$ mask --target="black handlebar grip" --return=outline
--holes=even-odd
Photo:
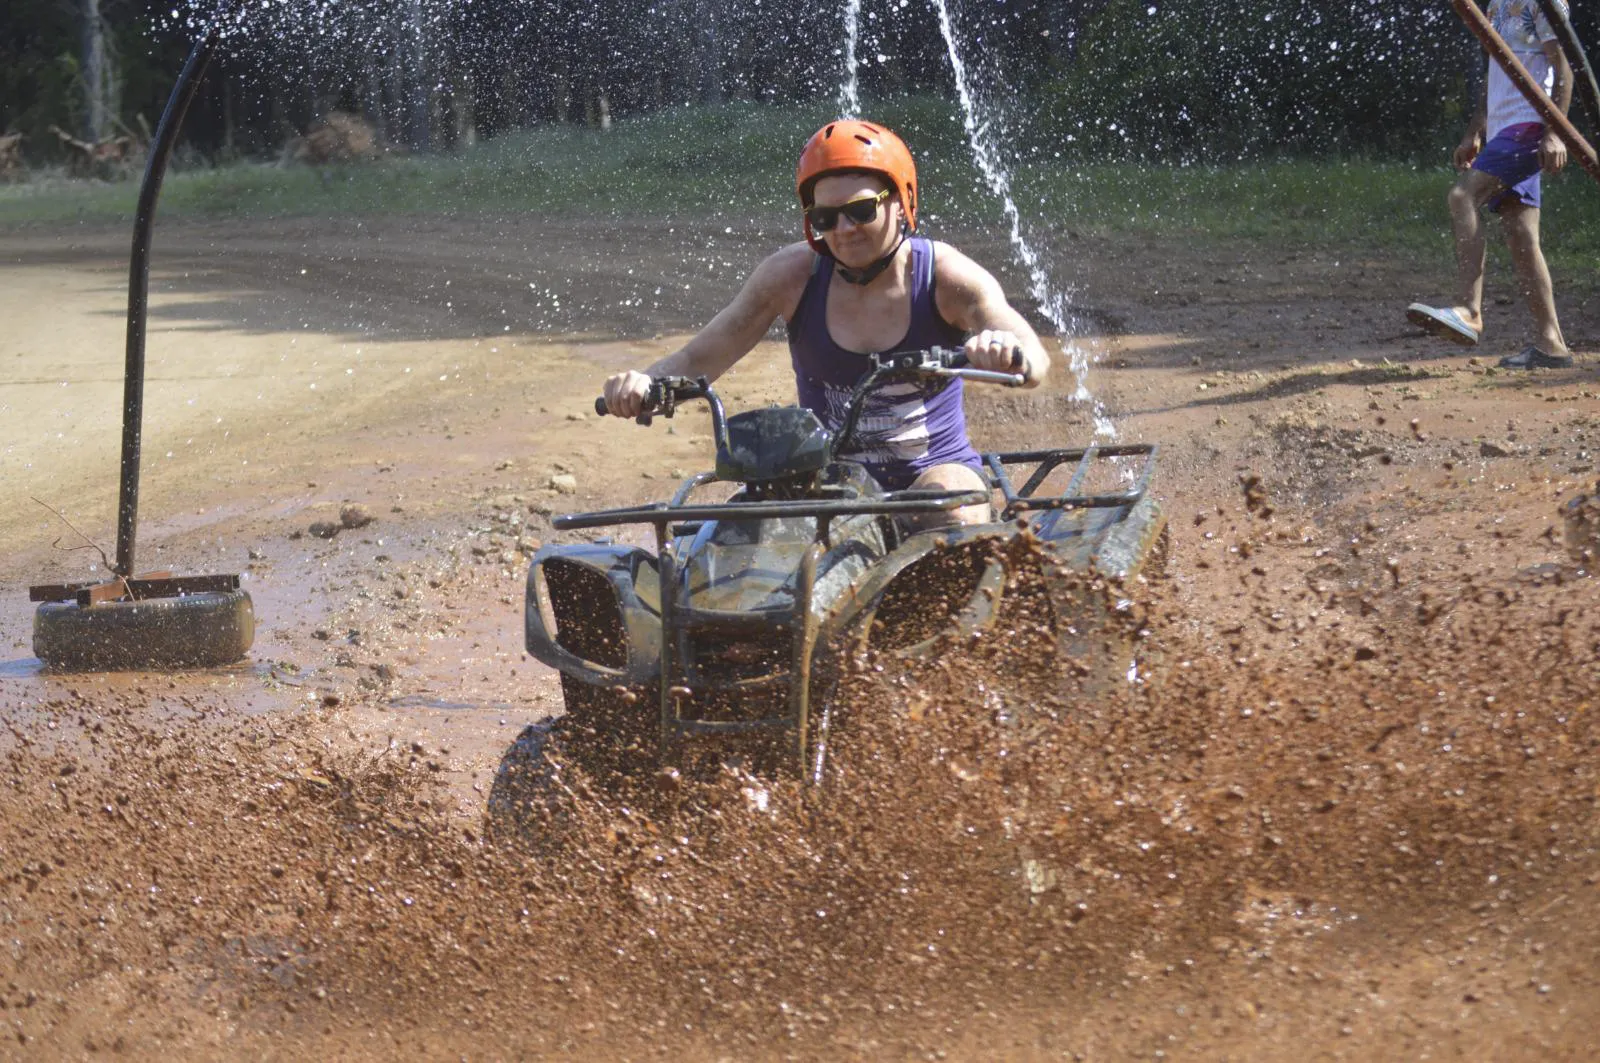
[[[964,349],[941,349],[942,361],[946,368],[957,369],[970,367],[970,361],[966,354]],[[1009,371],[1016,372],[1023,372],[1026,367],[1026,360],[1021,344],[1011,348],[1008,366]]]
[[[652,397],[647,398],[644,410],[634,418],[637,424],[648,426],[653,423],[653,416],[652,409],[660,399]],[[597,415],[603,417],[609,415],[609,408],[605,397],[597,397],[594,401],[594,409]],[[652,396],[656,390],[652,387]]]

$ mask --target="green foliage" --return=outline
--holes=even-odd
[[[81,65],[82,33],[80,0],[7,0],[0,4],[0,132],[24,132],[26,156],[35,163],[55,161],[62,157],[59,142],[49,129],[53,124],[73,134],[81,134],[86,105]],[[178,70],[186,46],[182,40],[152,36],[153,0],[101,0],[108,30],[107,41],[121,88],[122,113],[115,117],[121,126],[136,129],[141,114],[153,125]]]
[[[1329,5],[1322,0],[1270,0],[1226,6],[1153,0],[1111,0],[1088,27],[1075,54],[1044,91],[1039,125],[1047,141],[1079,158],[1159,158],[1177,161],[1222,161],[1267,155],[1346,154],[1405,158],[1427,153],[1460,122],[1470,69],[1483,61],[1446,5],[1364,0]]]
[[[74,30],[69,6],[36,0],[7,0],[5,13],[0,15],[0,133],[22,132],[32,141],[55,140],[47,131],[52,122],[70,127],[75,112],[76,60],[73,52]]]
[[[455,156],[393,156],[375,163],[322,168],[241,163],[176,172],[168,177],[160,209],[162,218],[294,215],[521,213],[649,218],[688,214],[736,219],[793,219],[793,161],[804,138],[829,117],[828,108],[731,104],[716,108],[675,109],[618,123],[608,132],[569,126],[546,126],[491,141]],[[1350,159],[1191,165],[1033,161],[1017,167],[1013,189],[1027,228],[1047,241],[1069,241],[1079,234],[1133,234],[1169,240],[1241,240],[1268,245],[1390,249],[1448,257],[1450,250],[1444,196],[1454,176],[1444,167]],[[912,98],[884,103],[873,112],[905,133],[918,156],[924,192],[924,219],[933,234],[1000,223],[1000,211],[971,164],[956,111],[940,100]],[[77,221],[122,222],[131,217],[135,185],[39,180],[0,188],[0,224]],[[1600,263],[1600,199],[1586,175],[1573,171],[1551,182],[1545,217],[1546,247],[1557,268]]]
[[[487,139],[551,122],[596,123],[601,99],[612,116],[671,115],[684,104],[738,99],[831,109],[842,71],[843,21],[839,6],[808,0],[474,0],[291,1],[238,7],[242,32],[218,58],[185,127],[188,146],[214,157],[275,155],[285,140],[334,108],[360,111],[388,141],[426,148],[454,145],[467,128]],[[1482,57],[1443,0],[1263,0],[1227,5],[1186,0],[947,0],[975,89],[1011,113],[1022,148],[1088,160],[1135,157],[1190,162],[1325,153],[1417,158],[1459,129],[1470,71],[1482,68]],[[0,6],[0,128],[27,131],[31,159],[54,144],[43,132],[51,122],[72,130],[83,111],[75,58],[82,47],[81,0],[11,0]],[[154,122],[181,62],[195,18],[213,9],[207,1],[102,0],[121,86],[123,125]],[[858,46],[860,83],[868,101],[911,91],[949,95],[952,75],[938,24],[927,1],[863,4]],[[1581,4],[1574,13],[1580,35],[1593,35],[1600,15]]]

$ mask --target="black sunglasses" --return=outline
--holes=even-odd
[[[841,217],[846,217],[859,226],[871,224],[877,217],[879,205],[891,194],[891,190],[885,189],[876,194],[859,197],[838,206],[812,206],[805,212],[812,229],[819,233],[826,233],[836,228]]]

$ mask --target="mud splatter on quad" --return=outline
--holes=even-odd
[[[522,819],[562,798],[569,764],[600,785],[679,770],[701,750],[740,746],[762,752],[762,763],[819,782],[824,776],[830,721],[828,697],[841,660],[866,649],[915,658],[992,623],[1007,592],[1006,545],[1025,535],[1047,560],[1044,572],[1124,581],[1164,564],[1165,519],[1147,491],[1158,449],[1148,444],[983,454],[987,480],[1004,497],[994,522],[905,533],[900,520],[990,501],[988,491],[886,491],[848,454],[865,395],[881,385],[938,376],[1018,386],[1021,376],[967,368],[959,351],[932,350],[882,357],[853,391],[840,432],[832,436],[808,409],[778,406],[729,416],[705,379],[658,378],[641,424],[693,398],[710,404],[716,468],[689,478],[666,503],[558,517],[558,530],[648,525],[655,529],[655,551],[609,542],[545,546],[534,556],[527,581],[525,616],[527,652],[560,671],[566,714],[525,729],[501,765],[490,800],[491,815]],[[1049,620],[1060,639],[1086,645],[1105,624],[1079,591],[1083,579],[1046,580]],[[1112,493],[1084,493],[1096,462],[1129,458],[1132,474]],[[738,487],[726,502],[693,502],[696,491],[718,482]],[[1072,470],[1061,493],[1037,494],[1054,471]],[[1030,470],[1019,488],[1011,475]]]

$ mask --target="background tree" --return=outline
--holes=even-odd
[[[239,9],[243,27],[211,71],[186,128],[189,149],[214,158],[272,155],[332,109],[360,113],[389,142],[420,151],[443,150],[546,122],[586,123],[690,104],[831,99],[842,75],[843,0],[458,0],[294,0]],[[1178,161],[1228,160],[1271,154],[1351,154],[1434,158],[1459,129],[1483,55],[1440,0],[1262,0],[1225,9],[1198,0],[947,0],[976,89],[989,97],[1019,148],[1065,159],[1136,158]],[[155,122],[195,27],[213,9],[195,0],[177,9],[149,0],[10,0],[0,7],[0,132],[20,131],[35,162],[53,157],[52,124],[102,137],[115,127]],[[859,78],[864,95],[951,94],[950,68],[931,0],[862,0]],[[1572,14],[1581,37],[1595,40],[1600,9],[1580,4]]]

